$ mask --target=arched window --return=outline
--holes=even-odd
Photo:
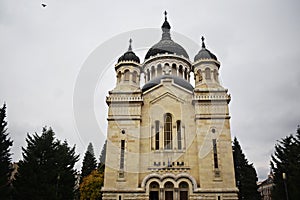
[[[119,71],[117,75],[117,82],[120,83],[121,81],[121,72]]]
[[[176,64],[172,64],[172,75],[178,76],[177,75],[177,71]]]
[[[125,81],[129,81],[130,75],[130,71],[128,69],[124,71],[124,79]]]
[[[164,117],[164,148],[167,149],[172,149],[172,117],[170,113],[166,113]]]
[[[151,78],[152,80],[155,76],[155,69],[153,65],[151,68]]]
[[[205,71],[205,78],[208,80],[212,79],[211,78],[211,70],[208,68],[206,68]]]
[[[159,120],[155,121],[155,150],[159,150],[159,136],[160,138],[159,133],[159,121],[157,121]]]
[[[218,73],[216,69],[213,71],[214,80],[217,81],[218,81]]]
[[[147,70],[147,81],[151,80],[150,79],[150,72],[148,68]]]
[[[178,149],[181,150],[182,148],[182,141],[181,126],[181,122],[179,119],[176,123],[177,127],[177,137]]]
[[[179,76],[182,77],[183,77],[183,68],[180,64],[179,69]]]
[[[202,76],[202,72],[199,68],[198,72],[197,77],[198,75],[198,81],[201,82],[202,82],[203,78]]]
[[[137,72],[135,70],[132,75],[132,80],[135,84],[137,81]]]
[[[213,150],[214,164],[214,168],[217,169],[219,168],[218,161],[217,145],[217,143],[216,139],[214,139],[212,140],[213,144]]]
[[[184,75],[184,79],[187,80],[188,74],[187,68],[185,68]]]
[[[157,76],[158,76],[162,75],[162,68],[160,63],[157,67]]]

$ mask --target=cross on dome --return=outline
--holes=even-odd
[[[204,41],[206,39],[202,36],[201,38],[202,42],[202,48],[206,48]]]
[[[129,46],[128,51],[132,51],[132,39],[130,37],[129,42]]]

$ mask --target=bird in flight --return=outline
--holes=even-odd
[[[47,5],[43,3],[42,4],[41,3],[42,7],[46,7]]]

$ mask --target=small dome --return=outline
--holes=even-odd
[[[151,80],[144,85],[142,89],[143,92],[148,90],[155,86],[160,84],[162,79],[173,79],[175,84],[176,84],[190,91],[193,91],[194,88],[193,87],[189,82],[179,77],[170,75],[164,75],[157,77]]]
[[[132,51],[132,47],[131,46],[132,41],[130,38],[129,42],[130,42],[129,46],[128,51],[123,54],[118,60],[118,63],[122,61],[133,61],[139,63],[140,63],[140,60],[138,56],[136,56],[136,54]]]
[[[199,60],[208,59],[213,59],[217,61],[217,57],[207,49],[206,48],[204,41],[204,37],[200,38],[202,39],[202,48],[194,58],[194,60],[195,62]]]
[[[157,43],[150,48],[147,53],[145,57],[145,60],[149,58],[158,54],[163,54],[167,53],[169,54],[173,54],[186,57],[187,58],[189,58],[188,54],[182,46],[172,40],[170,35],[170,31],[171,27],[168,21],[167,20],[167,14],[165,11],[165,20],[161,28],[162,28],[163,33],[162,34],[162,39]]]

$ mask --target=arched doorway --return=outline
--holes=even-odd
[[[164,194],[165,198],[163,199],[168,200],[174,200],[174,184],[171,182],[169,181],[165,183],[164,188],[165,189]]]
[[[187,183],[183,181],[179,184],[179,200],[188,200],[188,192],[189,188],[188,183]]]
[[[150,188],[150,192],[149,196],[150,198],[148,199],[153,200],[159,200],[159,184],[157,182],[153,181],[152,183],[151,181]]]

